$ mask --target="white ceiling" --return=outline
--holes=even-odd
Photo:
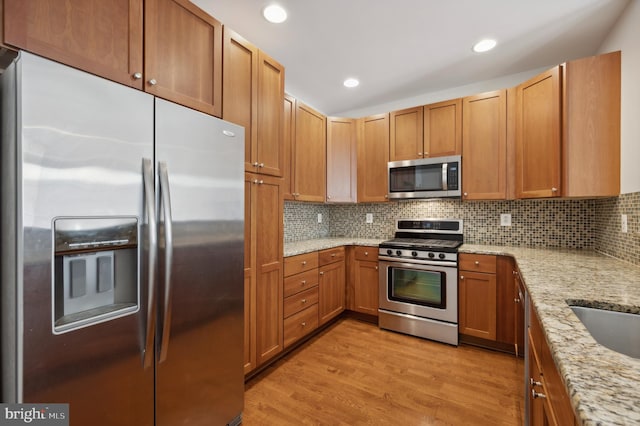
[[[286,91],[327,115],[334,115],[412,97],[553,65],[564,61],[594,54],[630,0],[254,0],[190,0],[253,43],[285,66]],[[270,24],[261,17],[264,6],[276,2],[288,10],[288,19],[282,24]],[[478,40],[487,37],[496,38],[498,46],[487,54],[472,53],[471,47]],[[341,83],[348,77],[357,77],[362,83],[355,89],[346,89]]]

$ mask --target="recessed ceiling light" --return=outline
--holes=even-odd
[[[264,8],[263,12],[263,16],[264,16],[266,20],[272,23],[280,23],[284,22],[287,18],[287,13],[284,8],[276,4],[272,4]]]
[[[473,47],[473,51],[479,53],[485,52],[490,50],[494,48],[495,47],[497,43],[495,40],[491,39],[484,39],[476,43]]]
[[[358,86],[359,85],[359,81],[357,79],[353,78],[347,78],[343,83],[344,86],[349,88],[353,88]]]

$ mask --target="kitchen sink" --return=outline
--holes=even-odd
[[[597,342],[602,345],[617,352],[636,358],[640,358],[640,315],[587,307],[570,305],[571,308]]]

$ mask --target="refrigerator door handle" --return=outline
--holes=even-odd
[[[162,319],[162,327],[159,362],[161,363],[165,361],[167,357],[170,336],[171,318],[171,277],[173,253],[173,238],[171,204],[170,191],[168,173],[166,162],[159,162],[158,167],[160,190],[160,203],[164,217],[165,260],[164,264],[165,268],[164,275],[164,313]]]
[[[146,330],[143,357],[143,366],[145,369],[154,365],[154,336],[156,312],[155,292],[156,282],[155,272],[157,268],[157,228],[155,206],[153,162],[149,159],[143,157],[143,177],[145,208],[147,213],[149,242],[148,253],[148,287],[146,325]]]

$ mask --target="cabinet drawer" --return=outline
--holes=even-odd
[[[317,328],[318,324],[318,305],[316,304],[289,317],[284,320],[284,346],[285,348]]]
[[[318,253],[318,262],[319,266],[321,266],[345,259],[345,250],[344,246],[323,250]]]
[[[291,296],[284,299],[284,318],[287,318],[292,315],[314,304],[318,303],[319,296],[318,287],[317,286],[295,294]]]
[[[318,273],[317,268],[309,271],[284,278],[284,289],[283,294],[285,298],[295,294],[301,291],[306,290],[310,288],[318,285]]]
[[[286,277],[316,268],[318,267],[318,252],[314,252],[288,257],[284,259],[284,276]]]
[[[459,256],[459,270],[471,271],[487,273],[496,273],[496,255],[482,255],[462,253]]]
[[[378,247],[360,246],[355,246],[355,256],[356,260],[373,261],[378,261]]]

